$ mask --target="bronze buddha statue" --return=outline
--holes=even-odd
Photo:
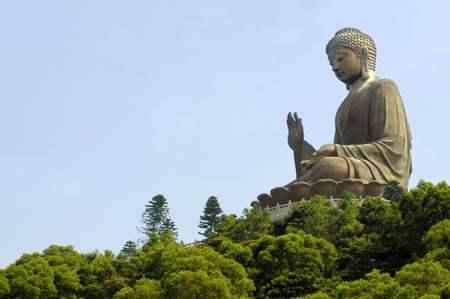
[[[337,78],[346,85],[349,92],[336,113],[335,124],[336,129],[333,143],[324,145],[317,151],[303,139],[303,125],[296,113],[287,116],[288,136],[288,143],[293,151],[297,176],[295,180],[283,188],[275,188],[271,194],[284,198],[297,199],[302,194],[295,195],[297,189],[306,189],[302,186],[312,185],[310,194],[314,194],[316,189],[323,194],[328,194],[313,186],[316,184],[326,186],[322,182],[329,182],[336,191],[328,191],[337,196],[340,191],[348,191],[343,187],[355,184],[348,190],[360,196],[372,195],[365,186],[375,186],[379,192],[388,181],[397,180],[403,187],[407,188],[411,170],[411,133],[400,94],[394,82],[388,79],[380,79],[375,76],[376,56],[376,47],[371,37],[355,28],[345,28],[338,31],[325,47],[330,65]],[[266,194],[262,194],[263,201],[268,201]]]

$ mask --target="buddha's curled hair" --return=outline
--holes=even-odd
[[[374,71],[376,66],[376,47],[374,42],[372,38],[368,35],[355,28],[346,27],[336,32],[334,37],[329,41],[326,47],[326,53],[328,54],[330,50],[339,46],[350,48],[359,57],[361,54],[362,48],[367,48],[368,52],[368,68]]]

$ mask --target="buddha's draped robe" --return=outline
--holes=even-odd
[[[385,182],[393,180],[398,181],[403,187],[407,188],[410,174],[412,169],[410,153],[411,145],[411,136],[409,126],[400,94],[394,82],[387,79],[381,79],[369,83],[360,89],[349,94],[338,109],[335,120],[336,130],[334,141],[336,148],[336,156],[323,158],[306,171],[298,180],[313,182],[318,179],[329,178],[339,181],[349,178],[357,178],[367,182],[374,180]]]

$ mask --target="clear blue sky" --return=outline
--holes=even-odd
[[[87,1],[3,1],[0,5],[1,60],[0,161],[0,229],[2,240],[0,248],[0,268],[5,267],[23,254],[42,250],[52,244],[65,245],[72,244],[80,252],[109,249],[117,253],[126,241],[140,238],[136,230],[146,202],[159,193],[165,195],[182,240],[189,242],[199,238],[197,226],[205,203],[209,195],[217,196],[225,213],[240,213],[258,194],[291,181],[295,176],[292,154],[287,145],[286,113],[296,110],[303,119],[306,138],[316,147],[332,141],[334,134],[334,114],[347,92],[331,71],[323,48],[336,31],[347,26],[356,27],[373,36],[378,48],[377,75],[395,80],[402,95],[413,134],[413,172],[409,187],[424,179],[434,183],[449,179],[450,117],[450,1],[436,1]]]

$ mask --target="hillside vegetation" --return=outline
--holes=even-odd
[[[271,224],[268,212],[255,205],[250,209],[245,209],[242,216],[220,215],[220,222],[215,215],[202,218],[205,240],[196,246],[184,247],[173,238],[171,224],[163,231],[149,232],[144,244],[136,246],[130,240],[117,256],[108,250],[104,252],[79,253],[71,246],[50,246],[41,253],[24,254],[14,263],[0,271],[0,298],[293,298],[450,298],[450,188],[444,181],[435,185],[422,181],[415,188],[405,192],[393,182],[385,193],[390,202],[377,198],[356,199],[350,194],[344,194],[336,207],[322,197],[315,197],[308,202],[299,204],[284,221]],[[216,199],[209,199],[212,207],[204,210],[221,212]],[[214,225],[208,225],[207,219],[214,219]]]

